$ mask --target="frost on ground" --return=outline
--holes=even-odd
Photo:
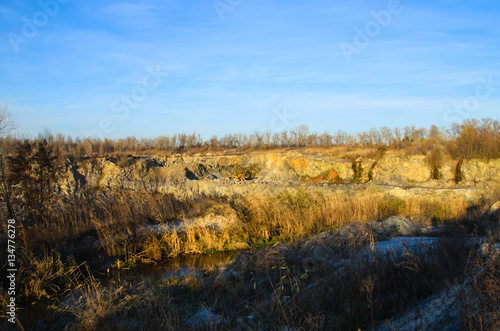
[[[215,230],[219,230],[237,225],[239,222],[236,215],[228,215],[230,216],[219,215],[212,213],[205,215],[205,216],[176,221],[164,224],[149,224],[139,229],[139,231],[144,233],[148,233],[152,231],[158,233],[173,233],[175,229],[176,233],[184,233],[187,229],[199,227],[200,228],[209,228]]]
[[[376,252],[383,255],[390,254],[397,258],[402,255],[411,253],[412,254],[416,253],[418,250],[433,244],[439,239],[435,237],[395,237],[384,241],[374,242],[360,251],[360,254],[370,253],[370,251]]]
[[[380,324],[376,330],[459,330],[462,326],[460,322],[464,313],[468,314],[469,317],[480,314],[479,308],[481,305],[477,294],[474,294],[473,279],[481,275],[486,271],[483,269],[478,269],[463,282],[454,284],[449,283],[441,290],[427,298],[421,301],[414,307],[410,308],[397,316]],[[479,247],[478,252],[484,257],[488,259],[496,258],[500,253],[500,243],[484,243]],[[389,251],[396,247],[387,242],[388,246],[393,246]],[[404,238],[407,239],[419,239],[417,238]],[[469,310],[467,312],[463,311],[465,309]]]
[[[378,326],[377,330],[456,330],[460,329],[459,322],[459,313],[457,300],[458,293],[465,290],[463,287],[461,290],[459,285],[456,285],[447,287],[435,294],[420,302],[417,306]]]

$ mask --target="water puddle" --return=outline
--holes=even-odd
[[[207,268],[223,265],[229,262],[237,256],[240,251],[228,251],[209,254],[186,255],[176,258],[170,259],[154,264],[141,265],[133,269],[128,269],[112,270],[109,274],[102,277],[95,275],[104,287],[112,284],[117,285],[126,284],[132,286],[139,284],[146,280],[155,282],[173,277],[182,278],[199,273]],[[44,320],[50,317],[49,307],[52,302],[40,302],[36,304],[28,307],[20,307],[17,312],[17,316],[21,324],[25,330],[36,330]],[[16,326],[8,322],[6,317],[0,321],[0,329],[5,330],[16,330]]]
[[[134,269],[123,269],[111,271],[107,279],[103,279],[103,285],[109,284],[110,280],[115,283],[130,282],[138,282],[145,279],[153,281],[159,281],[163,279],[168,279],[173,277],[184,278],[188,276],[197,274],[207,268],[223,265],[229,262],[237,256],[240,251],[227,251],[225,252],[217,252],[210,254],[205,254],[187,255],[163,261],[157,264],[147,264]]]

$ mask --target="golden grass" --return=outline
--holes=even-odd
[[[170,311],[174,304],[168,300],[157,306],[162,299],[154,294],[149,298],[124,299],[122,288],[104,288],[95,281],[89,268],[73,259],[63,260],[59,254],[49,248],[55,239],[74,240],[89,235],[98,238],[101,247],[91,255],[117,259],[115,267],[129,267],[140,262],[156,261],[184,254],[249,247],[288,241],[339,228],[355,222],[363,223],[396,215],[419,218],[427,221],[461,226],[477,218],[484,209],[472,208],[474,203],[461,195],[443,194],[430,197],[418,195],[406,195],[402,199],[374,186],[363,189],[325,193],[296,190],[274,195],[237,197],[229,199],[203,197],[199,200],[180,200],[168,195],[139,192],[120,192],[96,193],[80,211],[75,211],[75,218],[71,220],[71,206],[63,206],[66,212],[61,216],[55,215],[55,222],[42,224],[39,228],[23,228],[20,236],[39,242],[23,248],[23,273],[20,281],[25,297],[35,300],[53,297],[62,293],[73,293],[74,301],[68,309],[82,329],[112,326],[109,322],[120,318],[119,312],[142,311],[151,314],[158,310],[166,315],[156,322],[179,326],[178,316]],[[322,316],[301,312],[309,303],[302,293],[306,288],[303,282],[310,277],[317,277],[303,270],[301,266],[280,257],[279,253],[275,256],[266,252],[257,261],[251,272],[279,273],[271,288],[263,289],[272,294],[270,306],[285,325],[312,325],[321,324]],[[236,214],[239,222],[232,226],[220,229],[199,226],[185,227],[181,232],[145,233],[138,230],[151,223],[164,223],[189,217],[204,216],[214,213],[227,216]],[[381,284],[375,284],[375,291],[371,293],[364,276],[355,279],[357,288],[348,293],[354,298],[359,290],[369,309],[361,308],[353,301],[334,304],[351,305],[365,314],[380,316],[381,312],[377,312],[375,295],[380,292]],[[205,285],[197,277],[190,277],[177,286],[184,286],[190,294],[206,291]],[[250,295],[247,285],[238,283],[231,285],[218,284],[237,299]],[[497,191],[484,192],[482,202],[492,202],[497,196]],[[47,250],[35,254],[28,249],[47,246]],[[36,232],[42,229],[41,233],[53,232],[45,241]],[[327,279],[330,286],[341,279]],[[322,302],[330,304],[327,298],[321,298]],[[82,227],[78,227],[78,220],[83,220]],[[311,319],[308,323],[303,316]]]
[[[55,249],[56,245],[71,243],[74,247],[70,253],[81,258],[77,261],[102,261],[110,258],[121,261],[114,264],[117,268],[133,266],[140,262],[158,261],[183,254],[187,254],[239,249],[302,238],[321,232],[340,228],[354,222],[362,223],[395,215],[413,217],[436,222],[461,225],[475,218],[478,214],[470,211],[473,204],[464,197],[456,195],[444,195],[432,197],[410,196],[404,199],[395,197],[377,188],[370,187],[357,191],[340,191],[329,194],[307,192],[300,189],[275,195],[261,196],[242,196],[229,199],[202,197],[197,200],[179,200],[170,195],[120,191],[93,193],[86,197],[86,203],[77,199],[53,209],[50,221],[30,227],[21,227],[19,233],[23,254],[22,263],[27,276],[20,279],[26,296],[38,300],[61,291],[68,284],[61,280],[73,267],[63,260]],[[145,233],[138,230],[151,223],[165,224],[173,220],[182,220],[188,217],[204,216],[214,211],[225,216],[236,214],[239,222],[231,227],[216,229],[205,227],[187,227],[181,232]],[[90,237],[97,243],[99,249],[78,246]],[[496,193],[485,193],[484,201],[492,201]]]
[[[475,215],[468,215],[467,211],[472,204],[464,198],[459,196],[430,198],[414,196],[403,200],[381,192],[366,190],[353,194],[345,192],[340,192],[329,196],[325,196],[319,193],[313,194],[298,190],[294,193],[289,193],[270,198],[246,198],[249,221],[245,222],[245,230],[250,237],[261,238],[279,237],[284,240],[308,235],[329,229],[335,229],[354,222],[366,223],[371,220],[383,219],[395,215],[423,218],[430,221],[458,223],[468,220]]]

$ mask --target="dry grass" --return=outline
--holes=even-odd
[[[255,247],[307,237],[320,232],[339,228],[354,222],[364,223],[394,215],[410,216],[457,225],[465,224],[477,215],[469,213],[471,205],[465,198],[444,196],[439,198],[411,197],[403,200],[389,195],[378,189],[369,188],[352,192],[339,192],[328,195],[297,190],[273,196],[253,197],[240,197],[229,199],[202,197],[197,200],[178,200],[172,196],[158,193],[117,191],[90,192],[54,207],[46,222],[30,227],[20,227],[19,238],[22,243],[22,257],[23,276],[19,279],[25,297],[38,300],[60,294],[68,288],[79,286],[67,281],[67,275],[73,273],[76,265],[86,261],[93,271],[105,272],[112,262],[118,268],[135,266],[139,263],[156,261],[184,254],[237,249]],[[235,226],[218,229],[206,227],[190,227],[181,232],[145,233],[139,230],[148,224],[163,224],[188,217],[203,216],[213,212],[220,214],[236,214],[239,221]],[[68,262],[68,256],[74,256],[76,260],[74,264]]]
[[[464,198],[460,197],[427,198],[417,196],[405,199],[397,198],[376,190],[368,189],[354,194],[343,192],[328,196],[308,193],[298,190],[294,193],[289,193],[270,198],[248,198],[240,200],[234,202],[234,207],[240,214],[240,218],[244,221],[245,231],[251,238],[278,238],[282,241],[287,239],[301,237],[329,229],[335,229],[354,222],[365,223],[371,220],[382,219],[396,215],[411,217],[417,217],[428,221],[453,223],[459,225],[471,220],[476,216],[467,213],[472,204]]]
[[[190,317],[198,310],[208,308],[215,313],[213,323],[200,329],[220,330],[225,329],[279,329],[288,328],[296,330],[326,330],[370,328],[408,308],[417,307],[420,301],[451,283],[460,285],[470,274],[470,265],[483,272],[474,283],[474,307],[468,306],[469,314],[460,316],[466,329],[495,330],[498,320],[498,259],[492,261],[481,259],[475,254],[476,247],[466,240],[457,238],[443,238],[430,243],[425,243],[395,259],[395,255],[374,251],[352,255],[349,264],[340,261],[330,264],[318,262],[299,249],[300,245],[276,247],[242,255],[234,262],[222,269],[213,269],[203,275],[194,275],[182,279],[166,280],[160,283],[141,283],[135,292],[128,295],[122,288],[105,288],[95,285],[81,287],[68,311],[76,317],[76,326],[80,329],[133,329],[144,330],[161,328],[171,330],[181,329],[194,330],[199,329],[189,324]]]
[[[170,284],[166,287],[167,293],[186,296],[197,300],[182,300],[190,303],[190,311],[194,312],[203,307],[210,307],[214,312],[227,318],[232,330],[247,324],[250,329],[282,329],[286,327],[298,330],[322,330],[367,328],[399,312],[431,294],[450,281],[458,281],[464,277],[471,246],[464,240],[449,240],[443,239],[430,244],[423,244],[417,249],[402,256],[397,261],[390,255],[374,252],[359,256],[348,264],[326,264],[316,261],[292,247],[273,248],[250,254],[241,255],[235,262],[219,272],[214,271],[201,282],[199,277]],[[252,315],[251,321],[240,317]],[[215,323],[211,329],[218,329]]]
[[[277,248],[259,251],[238,266],[237,273],[220,276],[218,270],[211,270],[209,279],[195,276],[165,286],[146,284],[131,295],[122,288],[103,287],[94,279],[90,270],[73,259],[63,258],[54,241],[58,238],[70,243],[89,236],[98,239],[99,245],[89,256],[119,259],[115,267],[132,266],[139,262],[156,261],[182,254],[233,249],[242,245],[257,246],[307,237],[320,232],[338,229],[355,222],[363,224],[371,220],[400,215],[460,226],[466,225],[482,213],[482,209],[473,207],[465,197],[443,195],[439,197],[414,196],[403,199],[392,196],[379,189],[370,188],[347,192],[338,191],[329,195],[298,190],[273,196],[224,199],[203,197],[201,201],[190,200],[180,201],[171,196],[144,192],[97,192],[83,205],[76,205],[73,220],[71,205],[62,205],[63,216],[54,215],[57,222],[43,224],[42,228],[23,228],[21,236],[34,239],[30,247],[47,247],[43,254],[26,253],[23,260],[24,276],[20,278],[26,296],[36,300],[71,291],[74,299],[65,312],[73,315],[80,329],[155,328],[163,325],[167,329],[189,328],[180,316],[196,311],[200,305],[213,308],[218,314],[229,317],[230,327],[240,326],[239,316],[255,315],[256,324],[251,327],[286,326],[299,330],[315,330],[343,328],[369,327],[376,321],[392,316],[402,308],[430,294],[448,280],[463,276],[470,249],[461,242],[443,240],[412,253],[397,263],[385,256],[366,256],[346,266],[342,273],[335,272],[330,265],[318,263],[292,246],[282,252]],[[220,214],[236,214],[240,222],[236,226],[219,229],[197,226],[186,228],[181,232],[143,233],[137,229],[150,223],[166,223],[213,212]],[[491,326],[498,284],[494,282],[499,266],[494,266],[477,282],[476,291],[485,303],[482,315],[468,316],[470,325],[478,325],[486,318]],[[373,236],[352,244],[332,245],[329,249],[355,249]],[[495,200],[497,193],[491,192],[483,196],[483,202]],[[38,232],[53,234],[44,240]],[[96,262],[94,269],[99,270],[100,262]],[[79,228],[77,220],[85,220]],[[75,245],[73,253],[81,249]],[[129,325],[120,324],[125,319]]]
[[[112,324],[109,320],[121,307],[125,302],[124,298],[125,291],[123,286],[117,287],[112,285],[105,287],[100,284],[94,277],[86,265],[80,265],[79,268],[68,277],[69,281],[74,285],[69,291],[69,295],[64,300],[61,305],[54,309],[60,313],[72,315],[79,329],[84,330],[91,330],[102,329],[106,330],[113,329]]]
[[[469,330],[498,330],[500,327],[500,259],[498,252],[490,251],[484,257],[475,256],[471,263],[471,274],[475,275],[472,279],[471,291],[464,287],[460,292],[460,300],[458,308],[460,309],[463,327]]]
[[[35,298],[39,300],[43,298],[49,298],[59,292],[61,292],[61,288],[66,282],[65,276],[71,272],[66,267],[59,254],[52,254],[50,255],[46,255],[41,258],[38,258],[32,255],[28,256],[23,256],[23,262],[30,261],[28,269],[23,270],[22,274],[25,278],[23,291],[25,296]]]

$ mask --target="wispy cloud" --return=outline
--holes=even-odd
[[[3,14],[12,14],[16,12],[3,5],[0,5],[0,13]]]
[[[152,16],[154,12],[154,7],[150,5],[144,4],[136,4],[129,2],[117,2],[108,5],[101,10],[105,14],[109,14],[119,16]]]
[[[370,11],[384,9],[388,2],[343,1],[332,3],[316,0],[306,3],[298,0],[246,1],[236,8],[221,22],[210,1],[91,1],[70,3],[25,48],[21,54],[13,54],[6,38],[0,41],[0,77],[0,102],[9,101],[12,109],[22,109],[19,126],[25,126],[34,132],[51,122],[53,131],[62,131],[78,135],[105,116],[112,116],[111,107],[113,100],[140,83],[146,66],[159,66],[170,75],[133,113],[128,120],[118,123],[114,136],[134,134],[141,136],[163,134],[175,131],[202,131],[206,134],[222,134],[228,131],[252,131],[267,126],[275,108],[287,107],[296,113],[295,124],[304,123],[319,131],[340,127],[361,130],[378,125],[407,125],[413,121],[422,125],[435,123],[447,106],[473,93],[479,76],[491,73],[500,83],[500,26],[497,22],[500,5],[484,0],[473,3],[466,1],[422,1],[402,2],[406,8],[348,65],[338,46],[342,42],[351,42],[355,36],[355,27],[363,28],[371,18]],[[22,16],[30,18],[37,9],[27,1],[6,0],[0,7],[0,14],[10,16],[0,28],[0,36],[23,28]],[[500,85],[497,92],[471,116],[481,117],[490,114],[500,97]]]

